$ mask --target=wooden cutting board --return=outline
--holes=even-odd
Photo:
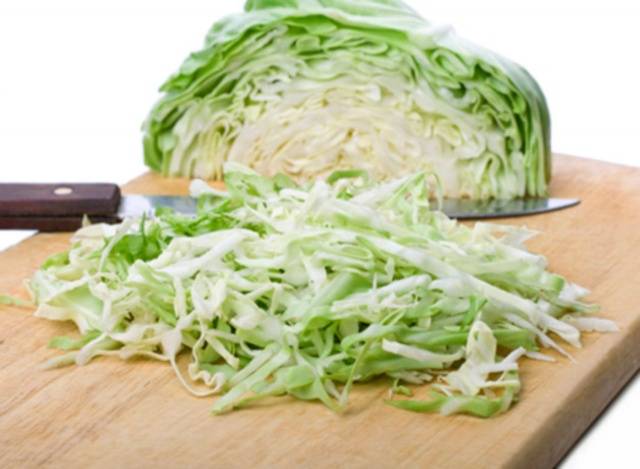
[[[561,358],[556,364],[525,360],[521,366],[523,386],[520,401],[508,414],[487,420],[405,412],[383,404],[389,384],[384,382],[356,386],[349,411],[338,416],[321,405],[284,398],[218,417],[209,415],[212,398],[196,399],[183,390],[168,365],[139,359],[124,362],[116,359],[99,359],[86,366],[43,371],[38,367],[57,352],[45,348],[51,336],[73,333],[74,326],[33,318],[28,308],[0,307],[0,467],[199,467],[208,466],[231,467],[295,466],[314,467],[405,467],[544,468],[556,464],[640,366],[640,169],[569,157],[556,157],[552,195],[561,197],[579,196],[583,204],[573,209],[508,221],[544,231],[542,235],[530,243],[531,249],[547,256],[552,269],[593,290],[590,299],[602,305],[602,315],[616,320],[622,331],[614,334],[587,334],[583,349],[573,351],[577,364]],[[0,292],[24,296],[21,284],[49,254],[66,249],[69,235],[39,234],[0,254]],[[148,173],[126,185],[128,193],[185,193],[187,181],[163,179]]]

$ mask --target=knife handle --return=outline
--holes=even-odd
[[[44,231],[70,231],[80,227],[85,214],[94,222],[106,222],[117,221],[117,211],[120,203],[121,195],[120,189],[116,184],[100,183],[68,183],[46,184],[0,183],[0,229],[34,229]]]

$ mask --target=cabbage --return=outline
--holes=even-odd
[[[163,95],[144,123],[144,149],[146,165],[166,175],[220,179],[225,160],[242,163],[265,175],[286,174],[299,181],[325,176],[335,170],[358,168],[366,171],[375,179],[389,179],[422,169],[438,174],[446,196],[480,198],[546,195],[550,174],[550,122],[545,100],[535,81],[522,67],[459,38],[451,29],[432,25],[398,0],[248,0],[244,14],[228,17],[212,25],[203,48],[186,59],[178,71],[162,85]]]
[[[185,388],[197,396],[220,394],[212,409],[219,414],[269,396],[290,395],[303,400],[318,400],[335,411],[345,409],[352,385],[383,376],[393,381],[393,394],[412,394],[410,386],[430,382],[431,398],[389,401],[393,405],[407,410],[473,414],[484,418],[507,410],[517,400],[520,387],[519,364],[523,357],[552,360],[539,349],[546,346],[568,355],[565,345],[580,347],[580,330],[615,331],[615,323],[590,315],[597,309],[580,301],[588,291],[547,270],[545,257],[528,252],[522,243],[534,233],[525,229],[482,223],[472,227],[457,223],[429,207],[430,177],[421,171],[383,184],[367,183],[362,172],[342,172],[300,187],[283,174],[271,180],[235,163],[226,163],[225,191],[211,189],[200,181],[192,183],[192,192],[198,196],[199,215],[191,218],[162,208],[154,218],[128,219],[118,225],[89,225],[75,233],[69,252],[50,257],[29,283],[40,318],[75,322],[81,337],[56,337],[49,346],[66,351],[50,361],[49,366],[87,363],[98,356],[143,357],[168,362]],[[188,366],[180,366],[177,355],[188,355]]]

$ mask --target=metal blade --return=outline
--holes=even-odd
[[[481,201],[466,199],[444,199],[442,209],[449,217],[460,219],[479,219],[522,216],[548,212],[570,207],[579,204],[579,199],[541,198],[521,198],[523,199]],[[156,207],[167,207],[186,215],[194,215],[196,211],[196,200],[187,196],[126,195],[122,199],[118,213],[121,218],[128,216],[141,216],[145,214],[152,216]]]
[[[172,209],[179,213],[187,215],[195,215],[197,203],[195,198],[184,196],[168,196],[146,195],[127,195],[122,197],[118,213],[119,218],[130,217],[138,217],[144,215],[153,216],[155,209],[159,207],[167,207]]]
[[[480,201],[465,199],[443,199],[442,211],[451,218],[462,219],[480,219],[523,216],[549,212],[574,206],[580,203],[580,199],[542,198],[519,198],[521,199]]]

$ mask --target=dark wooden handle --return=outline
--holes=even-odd
[[[115,184],[95,183],[25,184],[7,183],[0,183],[0,229],[37,229],[43,231],[68,231],[76,229],[80,226],[83,216],[87,215],[93,222],[106,221],[116,221],[116,214],[120,203],[121,195],[119,187]]]
[[[93,184],[26,184],[4,183],[0,185],[0,217],[17,216],[23,217],[30,216],[56,216],[111,215],[117,212],[121,196],[119,187],[114,184],[97,183]]]

